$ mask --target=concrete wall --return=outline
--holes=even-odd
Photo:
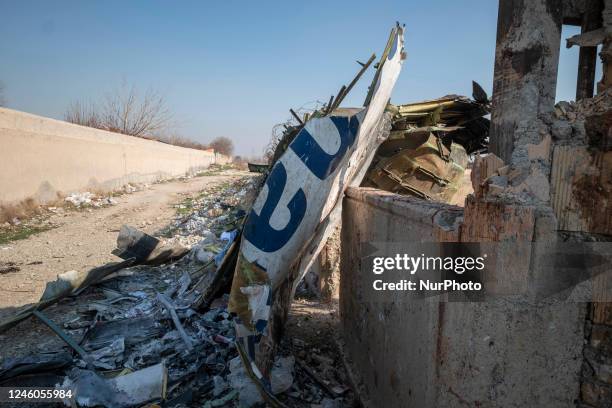
[[[545,222],[534,216],[530,222],[529,210],[489,203],[486,209],[468,200],[465,210],[454,206],[430,202],[365,188],[352,188],[347,191],[343,209],[342,252],[340,295],[340,311],[346,355],[353,372],[361,376],[365,406],[378,407],[573,407],[578,396],[586,307],[584,303],[564,303],[552,301],[535,303],[521,299],[480,302],[441,302],[440,297],[409,301],[407,292],[385,292],[384,298],[371,288],[372,272],[362,265],[362,242],[423,242],[483,240],[483,230],[469,224],[473,218],[481,218],[489,232],[496,230],[494,240],[529,238],[546,233]],[[529,251],[498,261],[527,265],[524,273],[531,274],[538,264]],[[509,228],[513,214],[519,214],[525,221],[515,232]],[[497,226],[494,218],[510,224]]]
[[[31,196],[43,202],[56,198],[57,192],[66,193],[83,190],[112,190],[130,182],[150,182],[169,177],[182,175],[207,167],[211,164],[228,162],[229,158],[212,152],[178,147],[163,143],[80,126],[8,109],[0,108],[0,151],[2,155],[0,162],[0,202],[14,202]]]

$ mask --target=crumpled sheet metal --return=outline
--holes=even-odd
[[[248,217],[244,227],[239,259],[235,271],[230,298],[229,310],[237,315],[235,319],[237,342],[246,355],[255,374],[269,391],[269,381],[262,376],[254,363],[261,337],[266,335],[274,291],[297,262],[315,235],[318,227],[336,207],[345,189],[357,177],[363,174],[363,168],[380,142],[376,136],[376,131],[382,120],[394,86],[400,72],[403,59],[403,28],[398,25],[393,29],[379,69],[368,106],[357,113],[346,116],[332,116],[311,119],[294,139],[287,150],[274,166]]]
[[[24,308],[14,315],[0,322],[0,334],[30,316],[34,310],[42,310],[63,298],[72,295],[76,295],[89,286],[99,282],[111,274],[125,268],[133,265],[135,260],[131,258],[125,261],[116,263],[111,263],[86,271],[69,271],[58,275],[57,280],[47,284],[39,302]]]
[[[73,362],[73,358],[71,354],[67,352],[60,352],[48,354],[32,354],[20,357],[6,358],[0,365],[0,384],[9,379],[22,375],[50,372],[67,367]]]
[[[152,236],[145,233],[134,227],[123,225],[120,230],[117,240],[117,248],[112,251],[113,254],[125,260],[133,258],[139,263],[151,265],[159,265],[172,260],[177,260],[189,252],[188,248],[175,244],[169,245]]]

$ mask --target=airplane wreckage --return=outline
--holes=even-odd
[[[315,369],[281,348],[281,339],[296,288],[339,223],[344,190],[350,185],[363,185],[431,200],[450,202],[460,188],[470,156],[487,150],[489,98],[475,82],[473,99],[453,95],[418,103],[391,106],[390,98],[405,59],[403,26],[394,26],[380,59],[374,64],[375,74],[362,108],[340,108],[340,104],[376,59],[374,55],[365,62],[354,79],[320,108],[302,117],[293,111],[294,123],[286,125],[267,164],[249,166],[263,175],[236,183],[228,191],[203,199],[197,216],[185,218],[176,230],[205,229],[206,233],[198,232],[202,240],[190,248],[150,236],[125,225],[120,232],[114,254],[123,260],[84,272],[68,272],[48,284],[39,302],[24,308],[0,323],[0,332],[6,337],[28,318],[48,326],[68,347],[4,359],[0,368],[0,387],[46,387],[73,391],[73,395],[55,399],[68,405],[118,407],[139,406],[164,407],[197,405],[207,407],[269,405],[274,407],[293,406],[344,406],[349,400],[345,377],[322,379]],[[69,308],[62,325],[46,309],[57,304],[65,309]],[[330,366],[329,357],[322,356],[317,359]]]

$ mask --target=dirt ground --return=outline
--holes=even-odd
[[[342,356],[338,299],[328,303],[322,303],[317,300],[298,297],[293,301],[281,346],[281,353],[285,350],[296,357],[298,369],[303,370],[304,365],[308,367],[310,373],[295,377],[300,389],[306,389],[310,386],[302,382],[300,378],[316,379],[328,387],[323,387],[323,397],[332,400],[337,399],[343,403],[337,406],[359,406],[353,389],[356,385],[348,374]],[[312,402],[289,392],[287,402],[289,407]],[[311,407],[319,406],[312,403]]]
[[[190,194],[195,193],[206,187],[238,179],[248,173],[232,170],[215,175],[198,177],[153,185],[144,190],[116,197],[117,204],[108,207],[66,212],[53,215],[49,221],[58,227],[31,236],[25,239],[0,245],[0,265],[11,265],[13,271],[0,274],[0,319],[14,312],[14,308],[38,301],[47,282],[55,280],[58,274],[71,270],[87,270],[107,263],[121,260],[112,254],[120,227],[124,224],[132,225],[152,235],[169,224],[176,214],[175,204],[182,202]]]

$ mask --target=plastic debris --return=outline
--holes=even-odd
[[[167,374],[166,367],[162,363],[147,368],[123,375],[108,379],[102,377],[91,371],[74,369],[63,384],[62,388],[74,389],[77,405],[88,407],[102,406],[109,407],[127,407],[142,404],[155,400],[161,400],[165,398],[167,386]]]

